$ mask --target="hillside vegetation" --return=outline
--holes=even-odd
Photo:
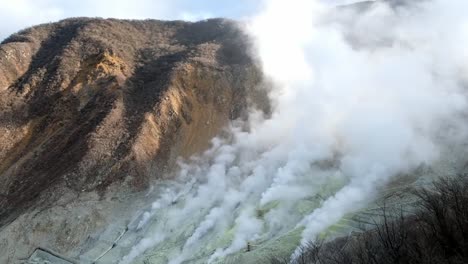
[[[383,204],[381,217],[375,219],[374,228],[360,233],[356,233],[327,242],[321,241],[310,242],[307,246],[302,248],[300,255],[293,263],[298,264],[407,264],[457,264],[468,263],[468,178],[465,174],[454,178],[443,178],[436,181],[431,188],[417,189],[412,192],[417,198],[414,212],[409,213],[402,210],[391,210]],[[289,259],[276,258],[272,260],[271,264],[290,263]]]

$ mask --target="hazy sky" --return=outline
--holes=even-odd
[[[152,0],[0,0],[0,40],[22,29],[36,24],[56,21],[64,18],[81,16],[96,17],[130,18],[135,19],[152,18],[170,20],[178,19],[187,20],[198,20],[213,17],[225,17],[237,19],[248,17],[257,12],[264,0]],[[334,4],[339,3],[356,2],[356,0],[322,0]]]
[[[208,0],[134,0],[18,0],[0,0],[0,39],[3,39],[13,33],[24,28],[40,23],[56,21],[64,18],[81,16],[94,17],[107,17],[141,19],[147,18],[164,19],[169,19],[198,20],[211,17],[226,17],[239,19],[255,12],[259,5],[260,1],[256,0],[242,0],[230,1]]]

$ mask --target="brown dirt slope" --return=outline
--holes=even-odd
[[[229,120],[241,117],[250,103],[260,105],[266,110],[265,93],[257,88],[261,77],[247,53],[248,47],[246,38],[232,21],[216,19],[193,23],[184,22],[140,21],[76,18],[26,29],[6,39],[0,46],[0,227],[12,221],[28,208],[40,206],[45,207],[62,195],[60,189],[80,193],[93,192],[104,193],[112,186],[133,191],[143,190],[152,179],[161,178],[178,156],[188,156],[206,148],[211,138],[222,130]]]

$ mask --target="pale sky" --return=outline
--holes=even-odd
[[[199,20],[214,17],[224,17],[238,19],[248,16],[255,12],[261,2],[260,0],[239,0],[231,1],[209,0],[0,0],[0,41],[11,34],[27,27],[38,24],[48,22],[52,22],[70,17],[78,17],[82,16],[91,17],[105,17],[137,19],[152,18],[156,19],[173,20],[179,19],[184,20]]]
[[[168,20],[177,20],[177,19],[194,21],[214,17],[223,17],[237,19],[242,19],[253,15],[261,8],[262,4],[265,0],[0,0],[0,41],[13,33],[25,28],[41,23],[52,22],[71,17],[94,17],[139,19],[150,18]],[[355,2],[358,0],[319,0],[331,4]],[[288,1],[286,0],[276,0],[279,1]]]

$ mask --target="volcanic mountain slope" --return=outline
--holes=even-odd
[[[0,232],[0,262],[11,261],[29,254],[31,249],[45,240],[60,251],[65,252],[80,243],[80,238],[91,232],[103,216],[97,211],[91,219],[84,217],[95,207],[116,193],[130,193],[143,190],[155,179],[162,179],[180,156],[187,157],[208,147],[210,139],[221,131],[229,120],[244,117],[248,106],[257,106],[268,112],[267,95],[259,86],[261,75],[248,55],[247,39],[232,21],[216,19],[193,23],[184,22],[136,21],[77,18],[26,29],[6,39],[0,46]],[[80,228],[68,226],[71,216],[62,216],[73,211],[73,202],[81,200],[88,202],[77,216],[91,224]],[[41,214],[54,215],[46,211],[57,205],[57,201],[62,201],[61,206],[67,210],[56,212],[56,219],[41,222]],[[81,234],[59,240],[60,232],[54,233],[54,229],[71,230]],[[20,253],[15,253],[15,248],[24,244],[29,245]]]

